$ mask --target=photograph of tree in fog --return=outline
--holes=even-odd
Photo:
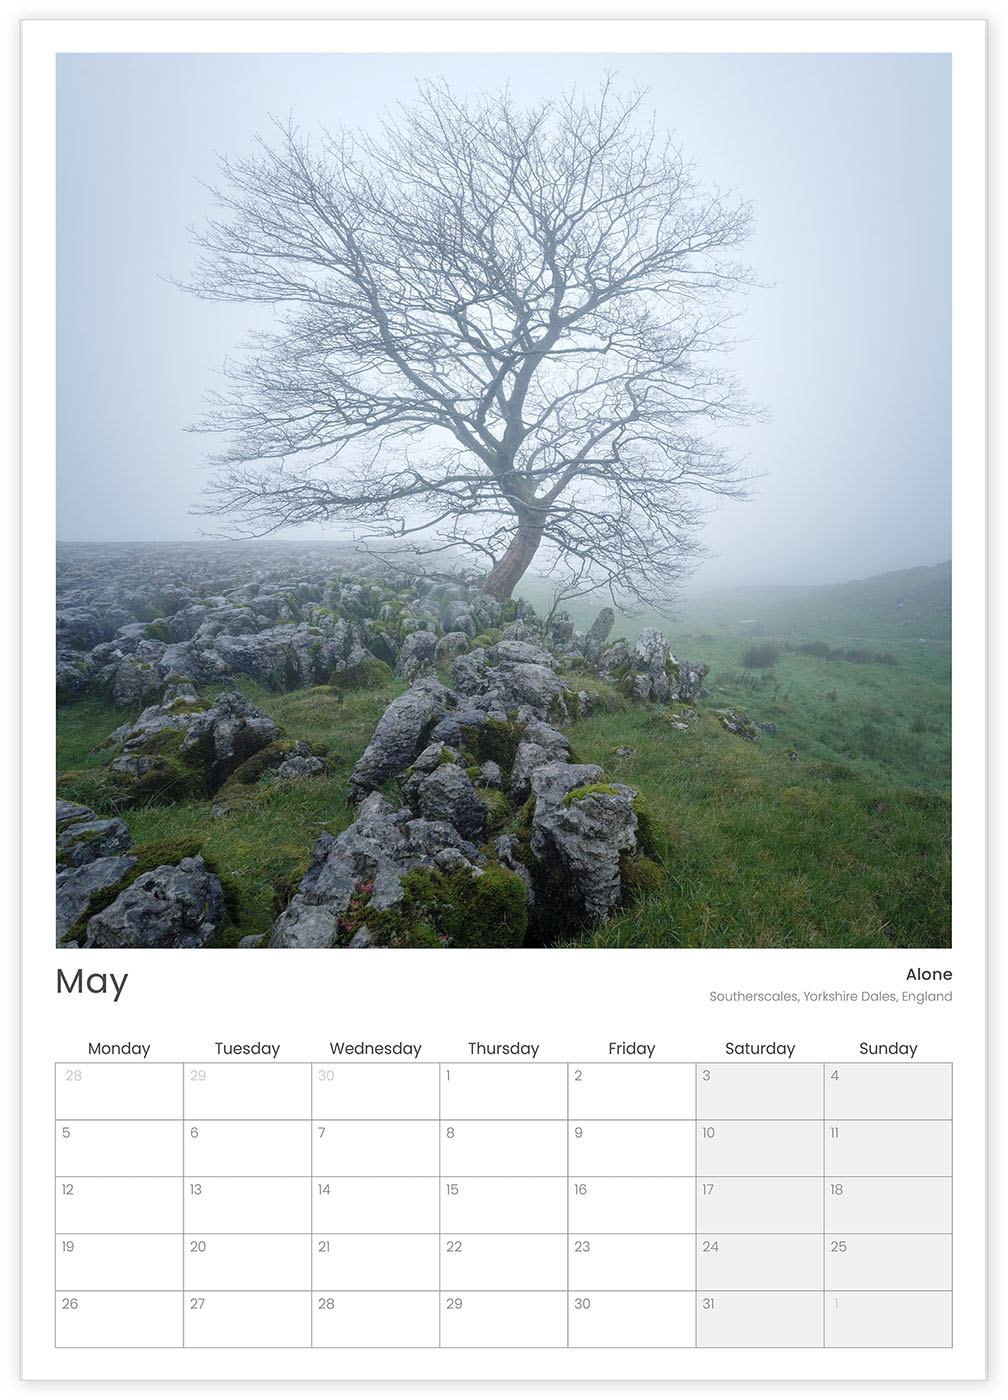
[[[950,805],[951,60],[936,54],[314,54],[63,54],[57,61],[57,944],[66,947],[431,948],[464,947],[945,947],[951,942]]]

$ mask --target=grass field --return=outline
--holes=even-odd
[[[688,599],[678,620],[639,617],[622,630],[631,641],[643,625],[661,625],[678,655],[712,663],[696,721],[683,731],[663,706],[633,706],[577,721],[568,736],[579,760],[599,762],[613,778],[640,788],[657,822],[665,882],[580,938],[580,947],[942,947],[950,943],[950,809],[951,675],[948,567],[943,565],[826,589],[737,590]],[[353,819],[345,798],[349,775],[385,706],[402,684],[341,695],[327,689],[275,694],[243,681],[236,686],[294,737],[328,745],[329,777],[288,786],[265,779],[235,796],[131,810],[126,818],[136,845],[193,836],[237,892],[235,915],[225,941],[266,932],[307,865],[312,845],[323,831],[337,832]],[[87,698],[59,710],[58,769],[82,771],[75,797],[87,801],[87,771],[108,761],[97,745],[129,715]],[[742,705],[755,723],[776,726],[753,743],[724,731],[717,710]],[[582,609],[577,624],[589,623],[598,606]],[[745,664],[755,647],[763,664]]]

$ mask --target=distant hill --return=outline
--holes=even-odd
[[[644,626],[656,626],[672,639],[698,635],[769,636],[781,640],[811,639],[859,641],[888,644],[921,640],[949,642],[951,637],[951,561],[897,571],[835,585],[751,586],[683,594],[671,619],[645,610],[627,619],[618,618],[614,632],[633,641]],[[567,606],[579,628],[585,629],[607,600],[601,596],[597,599],[581,599]],[[548,611],[550,592],[547,582],[527,577],[517,590],[532,601],[540,612]]]
[[[951,562],[947,561],[938,565],[897,571],[841,584],[810,587],[752,587],[686,595],[682,602],[678,626],[692,631],[703,629],[752,635],[771,635],[787,638],[809,636],[890,642],[923,638],[948,641],[951,636]]]

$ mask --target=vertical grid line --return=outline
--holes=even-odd
[[[699,1187],[699,1115],[700,1075],[699,1062],[694,1062],[694,1069],[694,1285],[694,1349],[699,1348],[699,1209],[700,1199],[697,1194]]]
[[[822,1135],[822,1167],[823,1171],[822,1192],[822,1221],[823,1227],[822,1250],[823,1289],[822,1302],[822,1319],[823,1323],[822,1346],[826,1348],[826,1286],[827,1264],[826,1229],[826,1183],[827,1129],[826,1100],[827,1091],[826,1062],[822,1063],[822,1110],[823,1114]]]
[[[54,1233],[53,1240],[54,1286],[53,1309],[53,1344],[55,1349],[59,1344],[58,1329],[59,1317],[58,1290],[56,1283],[59,1270],[58,1213],[59,1209],[56,1152],[57,1148],[55,1130],[58,1123],[59,1093],[58,1085],[59,1063],[54,1061],[54,1125],[52,1157],[54,1174],[53,1179]],[[23,1224],[21,1230],[23,1240]]]
[[[314,1255],[315,1251],[314,1236],[314,1201],[315,1185],[314,1162],[314,1064],[309,1063],[308,1069],[310,1094],[309,1099],[309,1186],[310,1201],[309,1220],[309,1302],[310,1324],[310,1347],[314,1347]]]
[[[949,1276],[948,1280],[949,1292],[949,1347],[954,1346],[955,1312],[954,1279],[955,1247],[954,1212],[954,1191],[955,1187],[954,1166],[955,1127],[954,1118],[954,1067],[952,1062],[948,1062],[949,1072],[949,1119],[950,1129],[949,1152]],[[985,1074],[985,1078],[989,1080],[989,1075]]]
[[[186,1063],[181,1061],[181,1134],[182,1144],[181,1159],[181,1219],[182,1277],[182,1288],[180,1300],[182,1315],[182,1347],[185,1348],[185,1265],[186,1261],[185,1240],[185,1199],[186,1189],[185,1158],[185,1097]]]
[[[570,1172],[570,1137],[571,1133],[570,1118],[570,1063],[566,1062],[566,1190],[565,1194],[566,1204],[566,1320],[566,1347],[570,1347],[570,1223],[570,1195],[571,1191]]]
[[[442,1280],[442,1240],[441,1229],[442,1191],[443,1185],[441,1168],[442,1140],[441,1095],[443,1062],[438,1062],[437,1068],[438,1082],[437,1108],[438,1176],[437,1181],[438,1203],[438,1229],[437,1242],[438,1276],[437,1312],[438,1320],[438,1348],[442,1345],[441,1338],[442,1296],[441,1290]]]

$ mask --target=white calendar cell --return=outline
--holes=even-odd
[[[79,1064],[57,1064],[56,1069],[56,1120],[83,1118],[105,1118],[138,1120],[150,1118],[182,1119],[182,1066],[178,1064],[161,1064],[142,1062],[87,1062]]]
[[[952,1236],[943,1234],[922,1234],[916,1235],[851,1234],[842,1236],[826,1235],[825,1240],[826,1259],[825,1288],[838,1290],[950,1290],[952,1286]]]
[[[439,1296],[437,1292],[316,1292],[312,1295],[311,1318],[313,1347],[349,1348],[432,1348],[438,1346]]]
[[[850,1232],[877,1233],[949,1233],[951,1229],[951,1178],[919,1177],[853,1177],[827,1178],[825,1182],[825,1231],[834,1236]]]
[[[860,1174],[876,1175],[885,1174],[904,1176],[947,1175],[951,1173],[952,1155],[951,1121],[938,1120],[868,1121],[847,1120],[826,1125],[826,1148],[825,1167],[827,1175]]]
[[[823,1119],[823,1071],[821,1065],[789,1062],[741,1062],[728,1064],[701,1064],[697,1066],[697,1121],[717,1118],[736,1119]]]
[[[570,1064],[568,1073],[569,1093],[569,1115],[572,1122],[580,1118],[695,1119],[695,1069],[693,1064],[664,1064],[643,1061],[639,1063],[600,1063]]]
[[[826,1293],[826,1346],[841,1348],[862,1347],[887,1348],[910,1347],[949,1347],[952,1341],[952,1318],[951,1293],[931,1292],[876,1292]]]
[[[441,1346],[482,1348],[565,1347],[567,1342],[567,1291],[549,1291],[527,1292],[505,1291],[487,1292],[441,1293]]]
[[[346,1234],[312,1237],[312,1280],[315,1291],[378,1290],[393,1287],[405,1291],[437,1289],[439,1275],[438,1236],[434,1234],[419,1235]]]
[[[776,1178],[772,1177],[700,1177],[696,1184],[698,1230],[704,1234],[758,1231],[763,1234],[794,1233],[823,1233],[823,1183],[821,1177]]]
[[[303,1234],[256,1234],[252,1235],[187,1232],[183,1237],[184,1289],[201,1293],[206,1290],[263,1290],[281,1291],[311,1288],[311,1267],[310,1236]]]
[[[823,1343],[823,1296],[821,1291],[738,1291],[700,1292],[697,1296],[697,1345],[703,1347],[791,1347],[821,1347]]]
[[[411,1176],[437,1175],[438,1169],[438,1125],[436,1121],[316,1121],[311,1125],[312,1141],[312,1171],[316,1176],[337,1177],[342,1175]]]
[[[471,1233],[464,1235],[442,1235],[440,1271],[442,1291],[536,1289],[567,1289],[566,1234],[487,1234]]]
[[[314,1179],[312,1186],[312,1228],[316,1234],[361,1233],[436,1233],[438,1229],[438,1180],[434,1178],[345,1178]]]
[[[567,1241],[570,1289],[576,1291],[606,1290],[671,1291],[694,1290],[696,1274],[696,1243],[694,1234],[572,1234]],[[690,1327],[692,1333],[692,1312],[690,1312]]]
[[[138,1121],[81,1119],[56,1123],[56,1173],[61,1176],[133,1176],[182,1174],[182,1139],[180,1122],[167,1120],[146,1120]]]
[[[83,1234],[56,1236],[56,1285],[64,1291],[78,1289],[107,1290],[181,1290],[183,1286],[183,1258],[181,1237],[173,1234]]]
[[[692,1175],[695,1169],[696,1149],[696,1129],[692,1120],[572,1119],[566,1128],[569,1151],[569,1170],[571,1174],[628,1176],[651,1175]]]
[[[566,1123],[562,1121],[536,1120],[526,1121],[451,1120],[445,1118],[440,1127],[440,1171],[442,1176],[485,1175],[510,1175],[565,1176],[567,1171]]]
[[[822,1290],[824,1271],[823,1239],[821,1234],[718,1234],[702,1233],[696,1239],[696,1276],[698,1288],[712,1292],[720,1290]]]
[[[229,1233],[274,1233],[285,1234],[310,1233],[312,1200],[310,1177],[299,1178],[269,1177],[186,1177],[183,1182],[175,1181],[175,1190],[185,1202],[184,1229],[191,1236],[210,1232]]]
[[[598,1177],[572,1178],[566,1187],[569,1201],[569,1231],[579,1236],[598,1231],[617,1233],[682,1233],[694,1230],[695,1210],[693,1177],[646,1177],[632,1178]]]
[[[474,1064],[462,1063],[441,1066],[440,1116],[443,1123],[462,1118],[519,1119],[567,1119],[566,1067],[561,1064],[512,1063],[500,1064]]]
[[[175,1177],[84,1177],[56,1178],[56,1231],[61,1234],[92,1233],[179,1233],[182,1229],[182,1199],[181,1178]]]
[[[311,1115],[316,1119],[438,1119],[438,1065],[413,1063],[362,1063],[353,1064],[311,1065]]]
[[[695,1294],[691,1291],[676,1292],[586,1291],[573,1290],[569,1298],[570,1346],[582,1348],[622,1348],[693,1347],[695,1338]]]
[[[899,1063],[881,1063],[826,1064],[825,1069],[825,1117],[829,1119],[947,1119],[952,1117],[952,1083],[951,1064]]]
[[[63,1290],[56,1293],[56,1347],[83,1347],[87,1348],[120,1347],[140,1348],[177,1347],[182,1344],[182,1294],[177,1291],[140,1291],[134,1289],[118,1291],[82,1291],[74,1293]]]
[[[186,1121],[214,1118],[235,1119],[311,1119],[311,1082],[308,1065],[264,1062],[225,1064],[215,1062],[203,1064],[186,1063],[184,1067],[184,1107]]]
[[[441,1212],[441,1232],[456,1235],[474,1231],[537,1233],[563,1231],[567,1229],[566,1177],[465,1177],[457,1179],[442,1179],[440,1186]]]
[[[184,1323],[184,1345],[188,1348],[296,1348],[310,1346],[311,1340],[310,1291],[198,1291],[187,1287],[182,1296]]]
[[[185,1173],[189,1176],[309,1176],[311,1168],[310,1127],[309,1122],[208,1119],[204,1120],[186,1119],[183,1132]]]
[[[712,1176],[823,1176],[823,1126],[821,1120],[712,1120],[704,1118],[698,1121],[696,1129],[697,1169],[700,1174]]]

